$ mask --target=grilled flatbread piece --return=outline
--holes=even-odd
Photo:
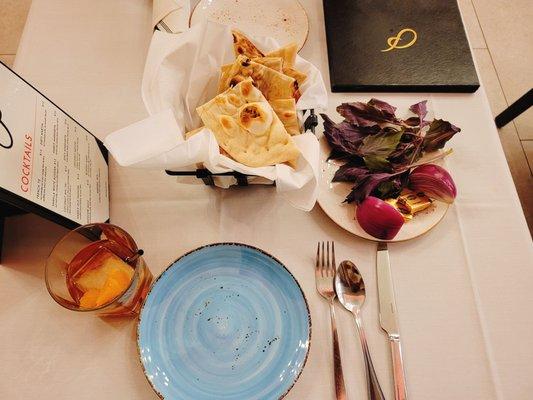
[[[296,58],[297,50],[297,46],[294,42],[290,44],[269,53],[267,53],[266,57],[280,57],[283,59],[283,63],[282,72],[287,75],[295,79],[300,87],[308,76],[304,73],[295,69],[294,67]]]
[[[296,80],[288,76],[250,60],[250,59],[240,55],[229,70],[222,74],[219,84],[218,92],[221,93],[249,77],[253,79],[254,84],[263,94],[268,100],[294,98],[297,100],[300,96]]]
[[[280,99],[272,100],[269,102],[277,116],[279,117],[285,128],[290,135],[297,135],[301,133],[297,116],[296,107],[296,101],[292,98],[290,99]]]
[[[288,68],[293,68],[295,64],[296,57],[297,51],[297,43],[291,43],[274,51],[267,53],[265,57],[281,57],[284,62],[283,67]]]
[[[202,126],[201,127],[185,133],[185,139],[187,140],[198,133],[206,127]],[[228,155],[219,145],[219,149],[220,153],[227,156]],[[198,168],[204,168],[203,164],[202,163],[198,163],[196,164]]]
[[[307,78],[306,74],[293,68],[288,67],[284,67],[282,70],[283,73],[288,76],[291,77],[297,81],[299,89],[301,87],[304,82]]]
[[[282,71],[283,61],[281,57],[258,57],[253,59],[254,62],[261,64],[267,67],[275,70],[281,73]],[[231,64],[226,64],[221,67],[221,76],[220,80],[222,81],[226,80],[229,73],[234,63],[229,63]]]
[[[203,122],[214,134],[220,146],[235,160],[250,167],[258,167],[278,164],[286,162],[294,165],[300,153],[278,117],[259,89],[253,86],[252,80],[248,78],[222,93],[207,103],[197,108],[198,113]]]
[[[239,31],[234,29],[232,31],[234,46],[234,52],[236,57],[243,55],[250,58],[263,57],[264,55],[243,33]]]
[[[260,64],[272,69],[276,70],[278,72],[282,72],[283,64],[283,59],[280,57],[255,57],[257,58],[252,58],[252,62],[253,61]]]

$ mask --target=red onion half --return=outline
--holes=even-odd
[[[426,164],[414,168],[409,177],[409,187],[415,191],[422,192],[429,197],[438,200],[448,203],[452,203],[456,196],[457,192],[455,184],[449,173],[443,168],[434,164]]]
[[[364,231],[374,237],[385,240],[390,240],[394,238],[404,224],[404,217],[393,206],[378,198],[370,196],[358,205],[356,209],[356,217],[359,224]]]

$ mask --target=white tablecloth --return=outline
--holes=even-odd
[[[428,234],[412,242],[390,245],[410,400],[527,400],[533,392],[533,290],[533,252],[531,240],[482,88],[474,94],[444,94],[431,96],[435,113],[461,127],[463,131],[451,141],[456,152],[447,161],[459,189],[458,199],[442,223]],[[367,282],[368,299],[363,310],[369,344],[387,399],[393,399],[388,343],[378,324],[375,279],[375,245],[346,233],[329,220],[318,206],[310,213],[299,212],[275,196],[275,191],[268,187],[225,190],[179,184],[162,172],[121,169],[111,162],[111,220],[129,231],[146,251],[146,260],[156,275],[187,250],[215,241],[240,241],[264,248],[284,262],[301,284],[310,304],[313,324],[312,344],[308,363],[287,400],[317,400],[334,399],[328,307],[314,291],[313,260],[316,240],[336,240],[337,259],[350,258],[358,264]],[[49,249],[66,230],[34,216],[8,218],[3,260],[0,270],[0,399],[157,399],[144,377],[135,351],[135,320],[105,321],[63,310],[48,297],[43,280],[43,263]],[[34,0],[14,68],[101,138],[112,131],[146,116],[139,92],[145,56],[150,38],[151,2],[147,0]],[[366,399],[363,363],[351,316],[338,308],[339,330],[349,399]],[[315,63],[328,79],[327,56],[321,1],[304,0],[310,23],[310,34],[301,55]],[[429,96],[422,94],[382,94],[378,97],[403,107]],[[330,111],[342,101],[368,99],[370,94],[331,94]]]

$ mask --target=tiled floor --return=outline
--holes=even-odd
[[[499,113],[533,86],[533,25],[529,22],[533,21],[533,2],[529,0],[458,0],[480,74],[494,115]],[[533,228],[533,109],[530,110],[500,130],[500,137],[531,232]],[[11,66],[14,61],[21,33],[31,4],[31,0],[0,0],[0,60]]]
[[[0,60],[8,65],[12,65],[16,54],[21,34],[23,30],[27,15],[31,4],[31,0],[0,0]]]

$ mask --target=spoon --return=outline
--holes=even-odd
[[[365,287],[363,279],[356,266],[350,261],[342,261],[339,266],[335,278],[335,289],[340,303],[349,311],[353,314],[361,343],[366,369],[367,386],[368,396],[370,400],[385,400],[384,396],[377,378],[373,365],[367,343],[361,317],[361,308],[365,299]]]

